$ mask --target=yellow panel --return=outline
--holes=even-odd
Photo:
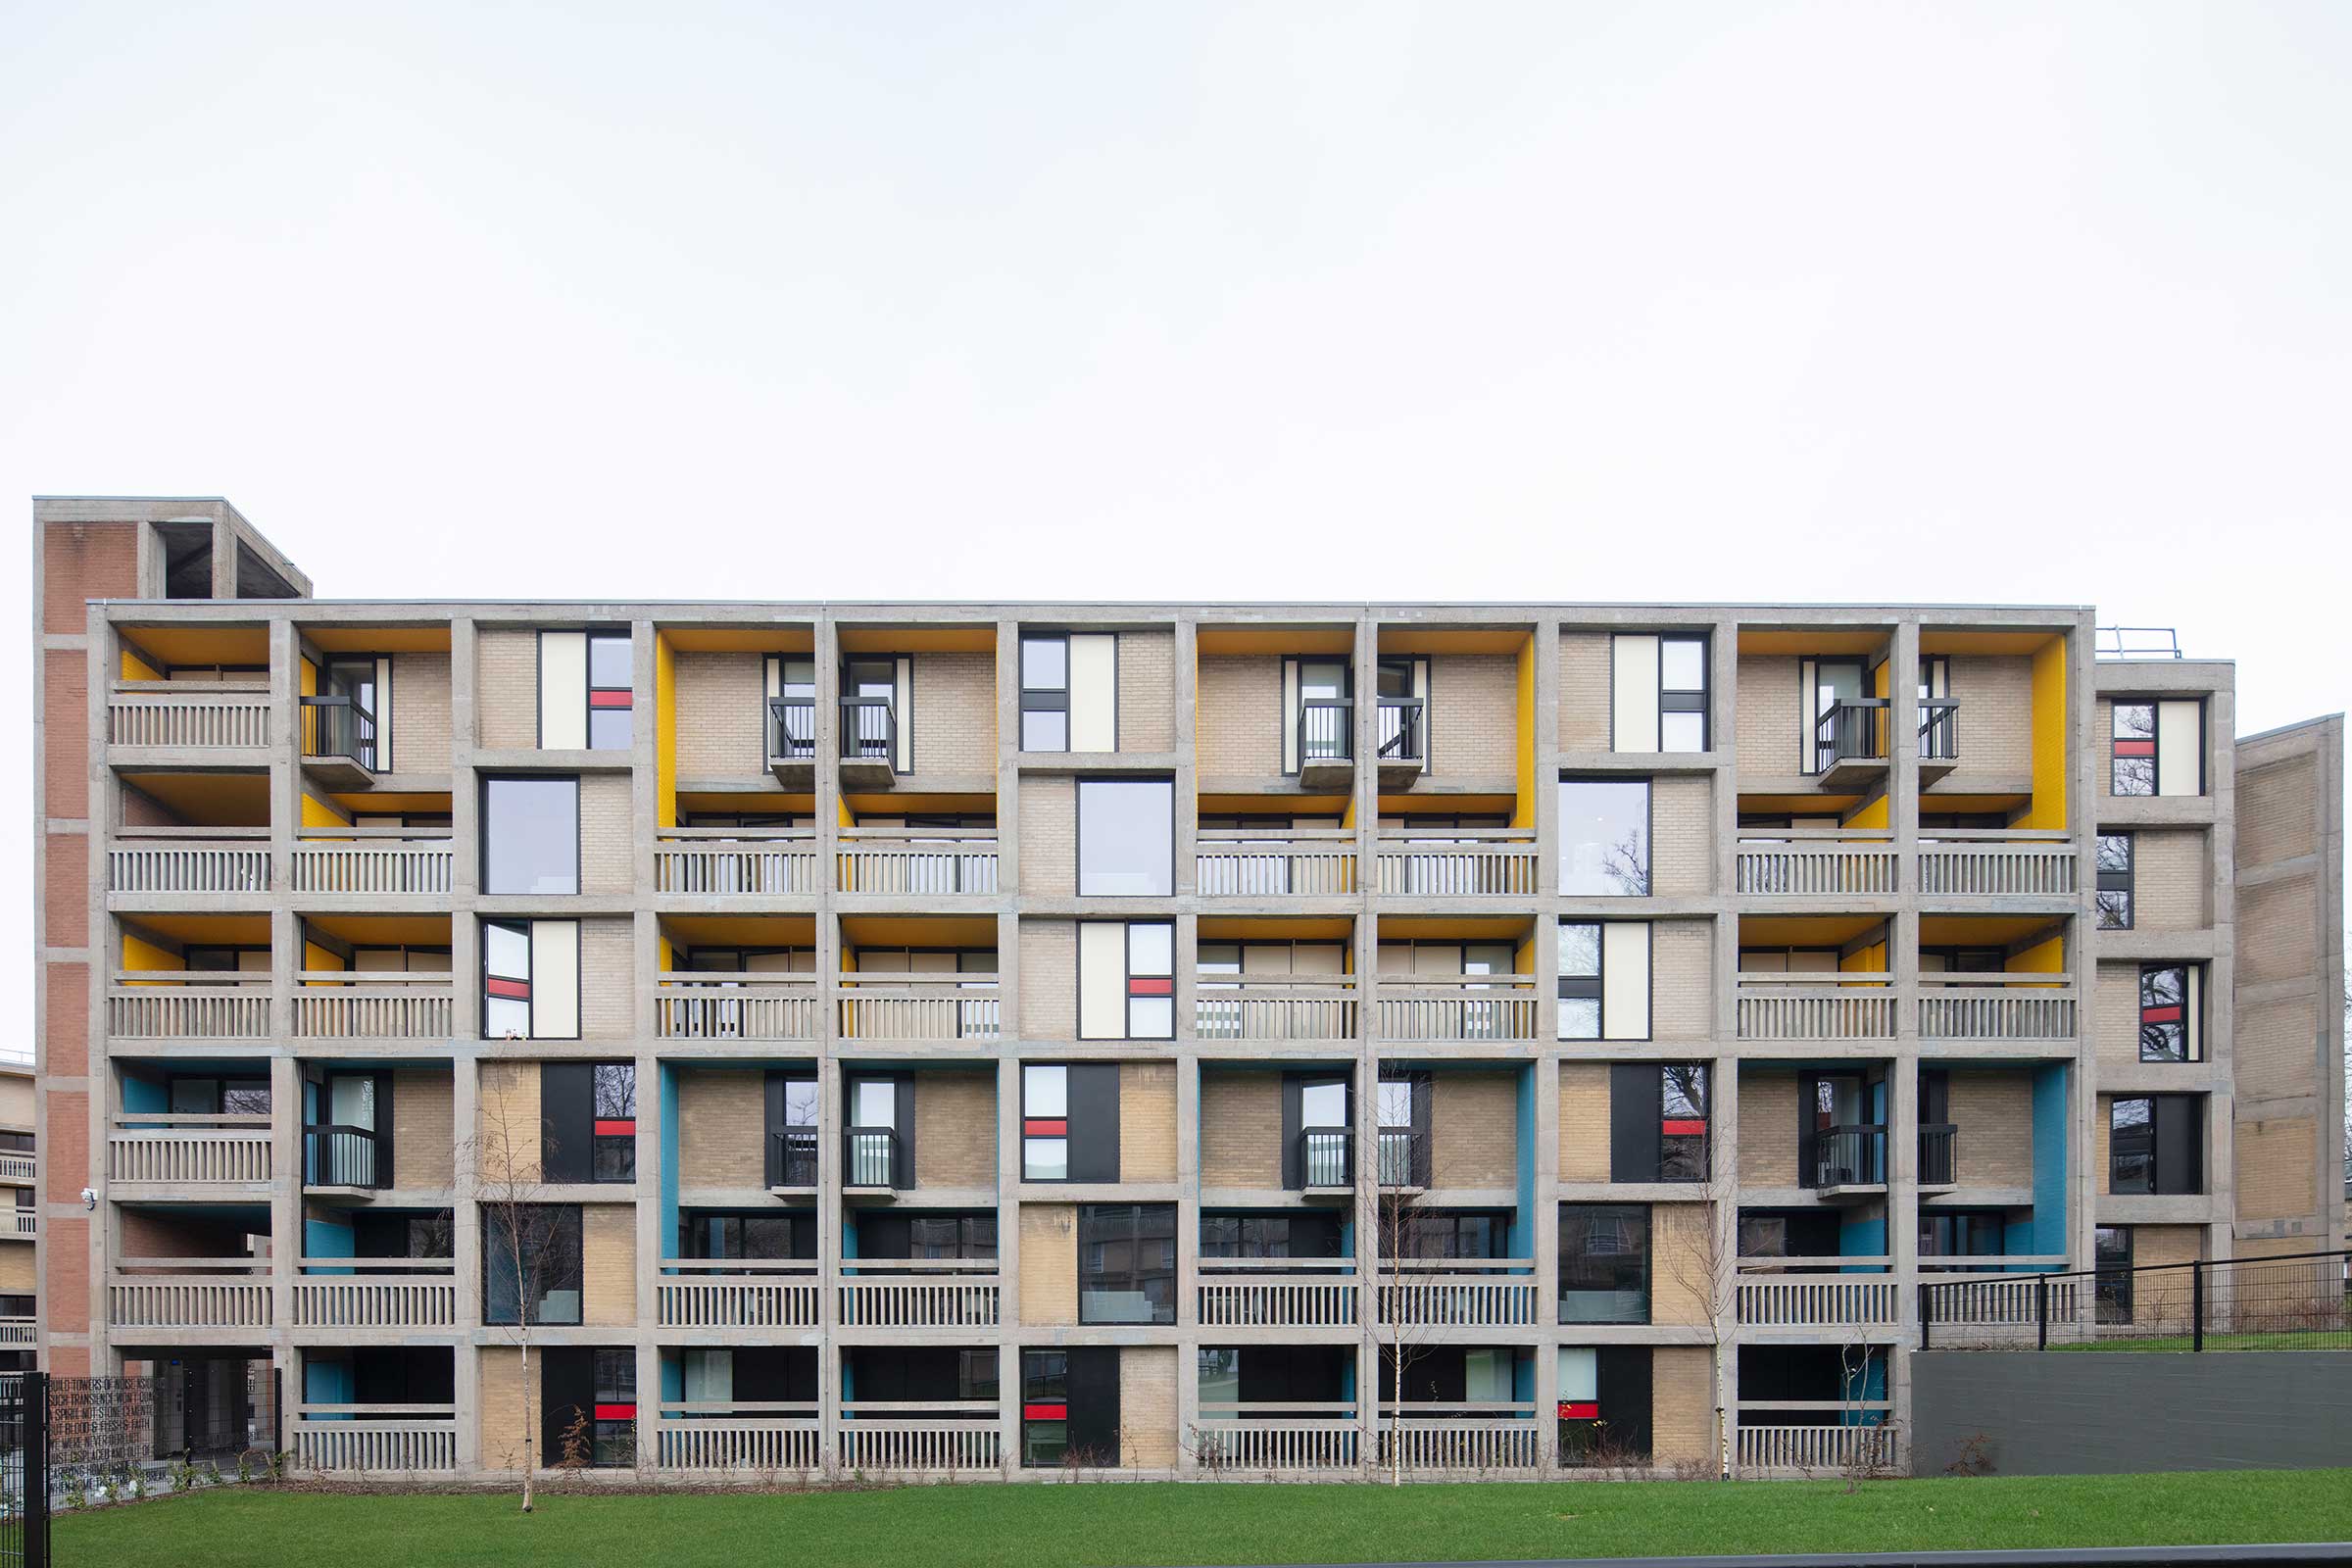
[[[673,827],[677,824],[675,658],[671,643],[663,632],[655,632],[655,697],[657,763],[657,826]]]
[[[1507,627],[1445,628],[1397,627],[1381,629],[1377,636],[1377,651],[1384,655],[1475,654],[1499,655],[1515,653],[1527,658],[1534,638],[1528,629]]]
[[[2068,712],[2066,641],[2054,637],[2032,657],[2032,742],[2034,801],[2017,825],[2023,828],[2060,830],[2068,828]]]
[[[1847,827],[1886,829],[1889,827],[1889,801],[1887,796],[1882,794],[1866,804],[1843,823]]]
[[[1400,815],[1408,818],[1416,814],[1509,814],[1516,809],[1516,797],[1506,794],[1474,794],[1436,796],[1414,794],[1410,795],[1383,795],[1378,797],[1381,815]]]
[[[452,945],[452,917],[445,915],[366,915],[328,914],[305,916],[307,926],[354,946],[397,946],[402,945],[441,947]]]
[[[846,798],[837,797],[837,808],[838,825],[842,827],[851,827],[856,825],[855,815]]]
[[[893,816],[915,814],[995,814],[998,799],[992,794],[956,793],[862,793],[846,795],[841,798],[854,813]]]
[[[1346,917],[1290,918],[1266,916],[1202,916],[1199,922],[1199,941],[1348,941],[1351,934],[1351,922]]]
[[[892,627],[842,627],[837,634],[838,645],[843,653],[869,654],[909,654],[931,652],[994,653],[997,646],[997,626],[992,623]]]
[[[306,792],[301,800],[301,825],[306,828],[349,825],[349,818],[335,807]]]
[[[450,813],[453,809],[452,796],[446,792],[349,792],[333,794],[332,799],[347,810],[354,812],[414,813]]]
[[[1530,933],[1533,922],[1522,916],[1382,915],[1378,920],[1377,933],[1381,940],[1398,939],[1485,941],[1509,940],[1515,943]]]
[[[2004,794],[1947,794],[1933,790],[1922,793],[1921,809],[1934,812],[1984,812],[2007,811],[2030,806],[2032,797],[2028,795]]]
[[[773,791],[747,791],[743,792],[684,792],[677,797],[680,810],[687,812],[760,814],[808,814],[814,811],[813,794]]]
[[[1883,915],[1837,915],[1805,916],[1741,916],[1739,925],[1739,941],[1741,948],[1817,947],[1840,946],[1870,934],[1886,924]]]
[[[1536,795],[1535,706],[1536,677],[1534,637],[1528,636],[1519,641],[1516,676],[1517,796],[1509,822],[1515,827],[1533,827]]]
[[[1741,628],[1737,635],[1737,652],[1743,656],[1832,656],[1881,653],[1886,647],[1890,634],[1886,629],[1822,628]]]
[[[1925,946],[2005,946],[2063,929],[2063,918],[2049,915],[1963,915],[1939,914],[1922,916],[1920,942]]]
[[[2054,640],[2063,641],[2063,632],[2043,629],[2005,630],[1940,629],[1922,626],[1919,648],[1923,654],[1937,655],[1963,654],[2027,656],[2035,654]]]
[[[1840,813],[1857,806],[1862,798],[1857,794],[1838,794],[1822,793],[1797,795],[1742,794],[1738,797],[1738,809],[1740,813],[1763,815],[1808,815]]]
[[[401,653],[446,652],[451,648],[451,628],[446,623],[421,625],[302,625],[301,634],[315,647],[324,652],[392,654]]]
[[[318,972],[341,971],[347,968],[343,958],[332,950],[313,941],[306,940],[304,944],[302,967],[306,970]],[[325,984],[328,982],[311,982],[315,984]]]
[[[122,965],[124,971],[184,971],[185,963],[181,956],[125,931],[122,940]]]
[[[665,939],[689,946],[808,948],[815,944],[814,916],[799,914],[766,916],[710,916],[689,915],[664,916],[661,922]]]
[[[1866,945],[1840,956],[1838,966],[1839,972],[1860,973],[1889,973],[1886,941],[1881,940]]]
[[[2066,966],[2063,934],[2054,934],[2032,947],[2010,956],[2003,965],[2007,972],[2034,973],[2064,973]]]
[[[1198,812],[1207,815],[1257,815],[1307,816],[1339,815],[1352,808],[1353,798],[1344,796],[1273,794],[1202,794],[1198,799]]]
[[[999,926],[994,916],[926,915],[920,916],[847,916],[840,921],[844,947],[945,947],[993,948],[997,946]]]
[[[1355,634],[1351,626],[1297,625],[1290,626],[1200,627],[1197,636],[1197,652],[1200,655],[1228,656],[1352,655]]]
[[[678,653],[782,653],[805,654],[814,651],[813,629],[806,626],[762,625],[739,627],[663,626],[658,630]]]
[[[224,826],[269,826],[270,818],[268,775],[256,772],[228,773],[125,773],[124,782],[146,793],[189,824]]]
[[[120,679],[136,681],[159,681],[165,678],[163,672],[147,662],[125,638],[120,644]]]
[[[675,968],[675,949],[665,929],[657,939],[658,969],[667,973]]]
[[[153,657],[172,665],[266,665],[269,662],[268,628],[260,625],[220,625],[187,623],[121,627],[122,631]]]
[[[156,934],[178,942],[205,945],[266,945],[271,941],[270,916],[264,915],[200,915],[155,913],[138,916],[138,925]]]

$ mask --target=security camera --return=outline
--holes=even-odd
[[[86,1187],[81,1190],[80,1196],[85,1204],[85,1208],[90,1211],[94,1211],[98,1196],[93,1189]]]

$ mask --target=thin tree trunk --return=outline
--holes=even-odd
[[[1391,1424],[1389,1436],[1392,1454],[1392,1487],[1401,1487],[1401,1405],[1402,1337],[1398,1335],[1392,1363],[1392,1411],[1389,1418]]]
[[[531,1395],[529,1342],[526,1333],[520,1340],[521,1374],[520,1378],[523,1455],[521,1511],[527,1514],[533,1509],[533,1434],[531,1430]]]

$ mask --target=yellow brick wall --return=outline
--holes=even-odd
[[[1714,856],[1712,790],[1709,776],[1662,776],[1652,781],[1651,888],[1656,896],[1704,895],[1711,891]]]
[[[918,1188],[993,1188],[996,1183],[996,1073],[992,1070],[970,1071],[925,1071],[915,1076],[915,1180]]]
[[[2308,752],[2240,771],[2235,796],[2235,858],[2241,869],[2267,865],[2312,853],[2317,839],[2315,760]]]
[[[994,654],[915,654],[911,660],[913,770],[920,773],[992,774],[996,771],[996,689]]]
[[[1561,751],[1610,751],[1611,640],[1606,632],[1562,631],[1559,648],[1557,745]]]
[[[678,1099],[678,1181],[683,1188],[763,1186],[765,1174],[764,1076],[760,1071],[678,1068],[673,1079]]]
[[[1950,1117],[1956,1129],[1953,1146],[1954,1174],[1960,1186],[2029,1187],[2033,1184],[2032,1129],[2032,1074],[2026,1071],[1953,1070],[1948,1080]]]
[[[1215,1188],[1278,1188],[1281,1184],[1281,1126],[1280,1076],[1277,1072],[1206,1072],[1201,1080],[1200,1134],[1201,1186]]]
[[[449,771],[451,753],[451,656],[446,653],[416,653],[392,655],[391,767],[399,773],[440,773]]]
[[[1020,888],[1023,893],[1041,896],[1067,896],[1075,894],[1077,842],[1075,781],[1069,777],[1026,776],[1019,785],[1019,833]]]
[[[1176,1068],[1170,1062],[1129,1062],[1119,1065],[1120,1123],[1120,1180],[1128,1182],[1173,1182],[1176,1178]]]
[[[632,1204],[613,1203],[582,1205],[583,1322],[587,1325],[632,1325],[637,1321],[635,1210]]]
[[[478,745],[485,750],[533,749],[537,744],[537,631],[532,628],[485,628],[477,632],[476,669],[479,700],[477,707]]]
[[[1074,921],[1024,919],[1020,924],[1020,1030],[1024,1039],[1039,1041],[1073,1041],[1076,1027],[1076,943]]]
[[[1122,753],[1168,752],[1175,748],[1174,702],[1174,631],[1143,630],[1119,632],[1116,653],[1117,669],[1118,746]]]
[[[2193,1330],[2194,1296],[2187,1269],[2170,1273],[2134,1276],[2132,1321],[2137,1328],[2187,1334]],[[2203,1228],[2191,1226],[2139,1225],[2132,1227],[2133,1264],[2136,1268],[2190,1263],[2203,1257]]]
[[[2237,892],[2237,979],[2240,986],[2251,987],[2272,981],[2303,978],[2315,974],[2318,964],[2317,902],[2311,876],[2292,876],[2249,887],[2241,886]]]
[[[675,656],[676,767],[680,779],[747,777],[763,773],[765,761],[763,658],[758,653],[680,653]]]
[[[1711,1290],[1707,1250],[1710,1204],[1702,1203],[1653,1204],[1651,1209],[1651,1322],[1660,1325],[1704,1325],[1708,1320]]]
[[[1713,936],[1711,922],[1696,920],[1661,920],[1652,924],[1652,972],[1651,1038],[1660,1041],[1705,1041],[1713,1038],[1714,1022],[1711,984]]]
[[[508,1178],[535,1182],[541,1169],[542,1129],[538,1061],[503,1059],[482,1062],[478,1084],[478,1165],[484,1182],[497,1182]]]
[[[1796,1121],[1798,1110],[1798,1084],[1794,1072],[1747,1071],[1740,1075],[1739,1090],[1740,1179],[1743,1185],[1789,1187],[1797,1184]]]
[[[2208,903],[2209,881],[2206,863],[2206,831],[2202,829],[2138,831],[2134,836],[2133,900],[2134,928],[2145,931],[2197,931],[2210,924]]]
[[[2310,1094],[2317,1074],[2318,1016],[2316,997],[2308,993],[2258,1004],[2240,1004],[2234,1016],[2233,1064],[2236,1091],[2243,1101]]]
[[[633,834],[631,816],[631,779],[626,773],[591,774],[581,778],[579,791],[580,887],[585,895],[629,895],[634,887]]]
[[[2025,775],[2032,771],[2032,659],[2028,656],[1954,656],[1949,659],[1950,696],[1957,702],[1958,772],[1969,774],[1998,773]]]
[[[2112,1063],[2134,1062],[2138,1059],[2138,964],[2103,962],[2096,964],[2094,1003],[2097,1057]]]
[[[2316,1168],[2318,1127],[2313,1117],[2301,1117],[2237,1121],[2234,1128],[2235,1194],[2236,1218],[2247,1221],[2305,1217],[2318,1211],[2313,1175]]]
[[[1178,1353],[1174,1347],[1129,1347],[1120,1350],[1120,1462],[1124,1468],[1170,1468],[1176,1463],[1178,1447],[1177,1387]]]
[[[520,1349],[511,1347],[486,1347],[479,1351],[478,1422],[480,1462],[487,1469],[511,1471],[523,1468],[527,1445],[537,1446],[544,1399],[544,1365],[535,1354],[530,1369],[530,1398],[522,1402],[522,1370]],[[534,1468],[545,1468],[547,1456],[530,1454]]]
[[[1440,655],[1430,659],[1430,771],[1433,777],[1468,775],[1516,775],[1517,659],[1509,655]]]
[[[1215,656],[1200,657],[1197,673],[1196,762],[1199,776],[1271,778],[1282,772],[1282,663],[1277,656]]]
[[[1431,1185],[1440,1188],[1489,1188],[1516,1186],[1516,1096],[1515,1073],[1443,1072],[1434,1075],[1430,1122]]]
[[[1737,658],[1737,697],[1736,737],[1741,774],[1783,776],[1801,772],[1803,733],[1801,726],[1804,710],[1799,689],[1799,662],[1796,657],[1744,655]]]
[[[396,1070],[393,1089],[394,1179],[403,1188],[443,1189],[453,1186],[455,1139],[453,1078],[447,1070]]]
[[[28,1238],[24,1241],[0,1244],[0,1294],[32,1296],[37,1290],[33,1242]]]
[[[587,1040],[624,1040],[636,1038],[633,998],[635,965],[634,923],[630,917],[585,919],[580,922],[581,1036]]]
[[[1708,1347],[1659,1347],[1652,1348],[1652,1457],[1658,1465],[1711,1460],[1718,1455],[1713,1380],[1713,1349]]]
[[[1020,1298],[1021,1323],[1030,1326],[1073,1325],[1077,1318],[1076,1206],[1072,1204],[1025,1203],[1020,1206],[1019,1233]]]
[[[1610,1067],[1604,1063],[1569,1062],[1561,1065],[1559,1091],[1559,1179],[1564,1182],[1607,1182],[1610,1178]]]

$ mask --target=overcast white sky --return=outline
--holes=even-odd
[[[2346,457],[2352,401],[2352,4],[1266,5],[1171,4],[70,6],[0,1],[0,493],[226,494],[332,596],[1800,599],[2096,602],[2104,619],[2179,626],[2191,653],[2238,659],[2242,731],[2345,707]],[[0,723],[24,733],[26,641],[7,638]],[[0,770],[23,822],[24,773]]]

